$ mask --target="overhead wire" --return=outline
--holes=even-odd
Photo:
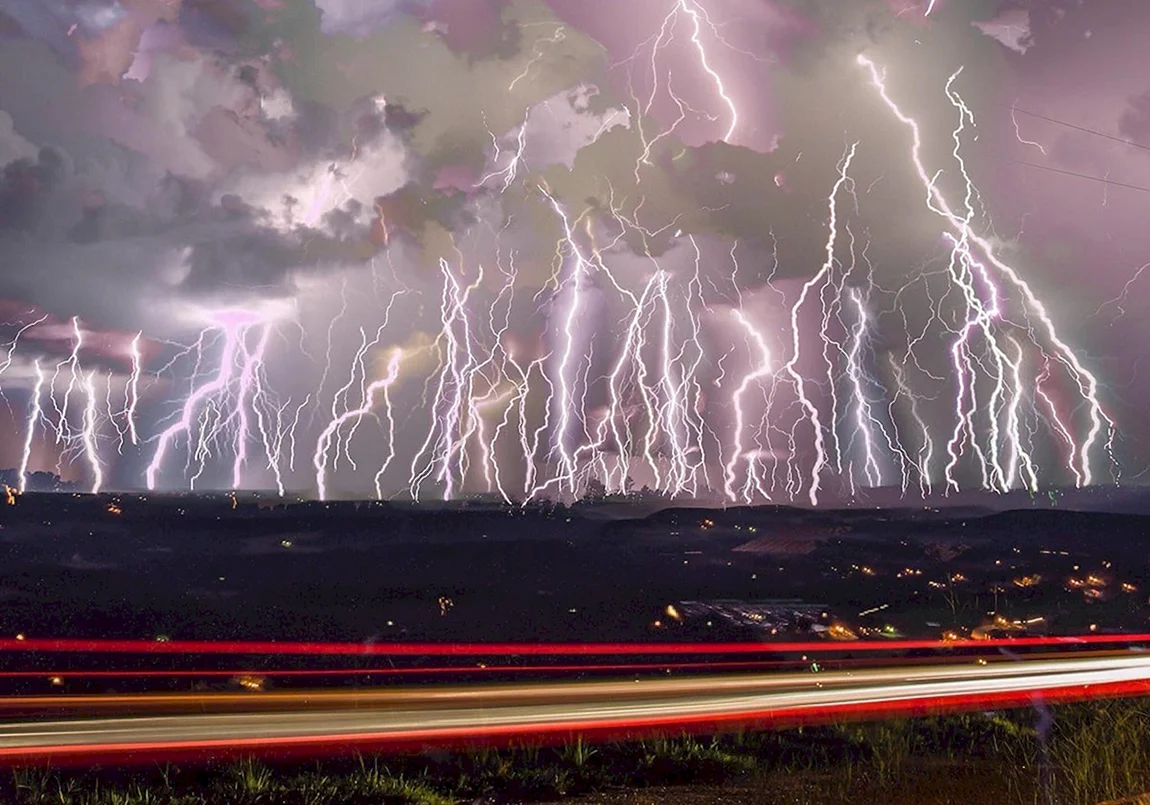
[[[1022,160],[996,156],[998,160],[1023,167],[1027,167],[1066,176],[1083,179],[1120,188],[1143,192],[1150,192],[1150,186],[1138,185],[1056,167]],[[1120,137],[1090,128],[1028,110],[1014,105],[1009,107],[1013,113],[1017,113],[1053,124],[1142,150],[1150,152],[1150,145],[1146,145],[1133,140]]]

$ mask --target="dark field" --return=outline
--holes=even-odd
[[[390,641],[585,641],[766,638],[809,633],[812,625],[796,618],[758,628],[717,617],[667,618],[666,606],[684,601],[796,599],[854,630],[937,638],[945,629],[968,633],[994,613],[1029,624],[1029,631],[1079,633],[1088,629],[1138,631],[1147,626],[1146,581],[1150,567],[1139,545],[1150,529],[1150,518],[1041,509],[993,514],[976,511],[899,510],[816,512],[784,508],[647,510],[602,506],[523,509],[477,505],[419,509],[381,504],[306,504],[268,509],[228,498],[146,498],[30,495],[0,510],[0,633],[44,637],[96,637]]]

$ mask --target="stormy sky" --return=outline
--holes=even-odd
[[[53,471],[85,488],[272,489],[331,496],[440,497],[482,492],[517,500],[647,485],[673,494],[747,500],[855,500],[876,486],[911,494],[1140,482],[1148,462],[1150,248],[1144,221],[1150,184],[1150,76],[1143,57],[1150,7],[1139,0],[272,0],[0,0],[0,467]]]

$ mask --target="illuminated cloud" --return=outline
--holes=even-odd
[[[316,0],[316,5],[322,14],[321,23],[324,33],[337,33],[357,35],[365,35],[385,25],[396,15],[425,4],[419,0]]]
[[[873,92],[856,60],[860,53],[880,64],[900,105],[922,122],[928,162],[952,203],[961,198],[961,174],[951,155],[958,112],[942,89],[958,64],[966,67],[954,84],[978,122],[963,131],[965,156],[986,212],[979,231],[999,232],[1071,345],[1105,381],[1106,404],[1126,429],[1119,449],[1144,454],[1150,417],[1136,402],[1150,392],[1150,377],[1116,378],[1112,367],[1132,364],[1150,306],[1129,265],[1141,242],[1143,206],[1117,185],[1150,183],[1142,153],[1091,133],[1036,118],[1020,119],[1022,134],[1045,151],[1021,143],[1003,97],[1071,125],[1146,142],[1150,132],[1144,81],[1128,69],[1145,46],[1134,37],[1150,20],[1133,4],[1042,3],[798,0],[256,0],[242,3],[152,0],[11,0],[0,25],[0,271],[6,311],[41,310],[52,319],[17,348],[12,371],[26,387],[38,356],[69,354],[72,315],[93,335],[144,331],[158,346],[153,367],[176,360],[140,425],[162,422],[192,382],[192,366],[175,358],[221,310],[280,310],[262,365],[268,385],[260,413],[285,418],[307,398],[298,443],[313,441],[333,409],[357,411],[359,380],[384,378],[391,347],[412,351],[394,388],[398,455],[384,481],[389,491],[443,493],[450,464],[454,491],[506,488],[526,495],[530,472],[513,462],[538,431],[539,470],[578,442],[605,464],[625,462],[648,483],[686,492],[694,455],[721,478],[736,442],[746,448],[737,471],[768,473],[736,488],[805,499],[781,473],[808,479],[812,452],[808,420],[795,433],[785,421],[748,424],[743,440],[732,440],[734,392],[744,377],[763,385],[741,396],[762,407],[774,388],[782,417],[795,417],[795,387],[770,386],[798,339],[813,404],[829,412],[834,394],[870,394],[864,405],[913,454],[950,423],[950,305],[965,296],[946,291],[947,226],[927,208],[909,156],[910,135]],[[351,471],[387,446],[373,420],[333,447],[332,486],[373,494],[374,478]],[[1047,353],[1031,344],[1015,295],[994,330],[1031,390]],[[1049,438],[1052,415],[1032,392],[1028,426],[1053,484],[1073,483],[1062,433]],[[824,440],[849,444],[825,487],[844,494],[865,434],[842,416]],[[838,185],[833,287],[818,287],[792,322],[788,305],[828,261],[829,195]],[[883,454],[852,479],[892,481],[903,458],[872,427],[869,444]],[[849,389],[822,365],[826,354],[870,373]],[[270,457],[262,454],[238,474],[244,485],[271,484]],[[599,429],[653,420],[631,446],[616,432],[590,445]],[[982,483],[976,451],[966,444],[958,472],[964,485]],[[1048,383],[1055,406],[1077,393],[1065,372]],[[614,403],[605,379],[619,368],[623,397]],[[1074,409],[1070,440],[1088,431],[1083,409]],[[125,458],[122,483],[140,484],[141,468]],[[458,450],[447,436],[475,426],[471,442]],[[209,484],[232,483],[232,456],[222,466]],[[282,482],[308,489],[306,463]],[[924,333],[914,355],[929,372],[905,356],[910,334]],[[174,486],[184,483],[178,459],[161,475]],[[845,179],[838,167],[854,142],[858,150]],[[849,347],[865,316],[866,344]],[[504,461],[494,479],[487,448]],[[219,355],[213,341],[200,380]],[[561,412],[569,444],[555,434]]]
[[[997,41],[1004,46],[1020,54],[1025,54],[1033,45],[1029,12],[1024,9],[1012,9],[989,21],[977,21],[973,23],[974,27],[987,36]]]
[[[6,112],[0,109],[0,165],[5,165],[18,159],[30,159],[36,155],[37,149],[33,144],[21,136],[15,131],[12,116]]]
[[[1150,89],[1144,93],[1130,99],[1129,106],[1123,113],[1119,121],[1119,131],[1126,137],[1143,145],[1150,143]]]
[[[529,107],[522,122],[511,131],[499,134],[492,133],[493,142],[481,186],[496,189],[509,187],[524,172],[531,170],[539,171],[561,164],[571,171],[579,153],[616,128],[630,129],[631,112],[624,106],[608,106],[597,112],[592,106],[599,95],[599,89],[591,85],[582,84]]]

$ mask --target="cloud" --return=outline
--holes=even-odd
[[[215,171],[215,165],[197,136],[197,128],[217,107],[236,111],[243,102],[255,101],[253,91],[238,80],[237,76],[202,57],[194,60],[184,60],[165,55],[156,59],[148,76],[139,89],[135,119],[124,125],[112,120],[106,121],[105,127],[113,138],[139,153],[147,155],[166,170],[186,175],[203,177]]]
[[[260,118],[258,90],[239,79],[238,71],[206,55],[183,58],[167,54],[157,55],[145,80],[79,87],[73,75],[40,44],[18,41],[4,43],[0,50],[0,94],[23,136],[35,142],[62,146],[78,161],[115,158],[112,143],[148,158],[152,181],[168,172],[203,178],[219,170],[200,139],[200,127],[221,109],[238,118],[237,130],[269,126]],[[53,98],[51,105],[43,102],[44,96]],[[20,77],[34,75],[33,81]]]
[[[1119,132],[1129,139],[1144,145],[1150,144],[1150,89],[1143,93],[1130,99],[1128,107],[1123,113],[1119,121]]]
[[[1007,48],[1020,54],[1025,54],[1034,43],[1031,30],[1029,11],[1022,9],[1011,9],[988,21],[976,21],[972,23],[974,27],[987,36],[997,41]]]
[[[705,66],[693,42],[690,12],[681,13],[657,64],[660,96],[640,121],[652,70],[647,50],[674,1],[641,0],[20,0],[0,28],[34,40],[4,39],[0,56],[0,282],[14,302],[51,313],[54,326],[26,345],[31,355],[69,347],[68,317],[79,314],[90,334],[144,330],[158,339],[184,340],[223,305],[267,306],[297,315],[306,354],[297,354],[295,333],[277,341],[272,386],[287,397],[318,393],[310,355],[330,354],[342,368],[365,332],[374,332],[392,290],[403,290],[386,344],[403,343],[408,333],[436,333],[442,257],[468,283],[485,271],[471,299],[479,318],[508,304],[508,334],[525,359],[553,348],[564,298],[533,294],[564,267],[558,218],[544,187],[574,220],[579,244],[598,248],[625,288],[636,288],[660,265],[678,281],[692,273],[699,244],[706,305],[726,311],[740,290],[753,311],[756,299],[778,300],[824,265],[828,195],[845,148],[860,142],[851,174],[858,210],[844,189],[837,271],[865,253],[884,289],[918,281],[922,261],[945,249],[908,161],[909,135],[870,90],[853,57],[864,50],[886,71],[893,96],[922,123],[929,168],[952,195],[957,176],[948,151],[955,113],[941,89],[954,65],[968,65],[958,84],[990,143],[997,123],[989,101],[1022,65],[1066,56],[1053,21],[1064,0],[1003,14],[998,0],[942,1],[927,19],[924,0],[702,0]],[[594,377],[617,347],[622,296],[594,271],[586,295],[594,322]],[[1150,137],[1150,98],[1138,96],[1121,117],[1124,136]],[[913,326],[876,313],[875,352],[881,356]],[[683,122],[640,162],[644,137],[674,123],[680,110],[668,87],[690,107]],[[717,143],[734,119],[707,70],[714,69],[738,110],[737,133]],[[1056,160],[1080,145],[1046,133],[1042,140]],[[774,339],[785,341],[777,311],[759,307]],[[514,304],[497,296],[511,271],[516,274]],[[984,154],[972,147],[970,166],[982,179]],[[412,382],[411,416],[425,416]],[[1140,87],[1114,89],[1116,104]],[[1001,198],[988,182],[988,206]],[[523,146],[514,176],[507,168]]]
[[[0,70],[0,89],[15,111],[0,115],[0,269],[6,293],[62,316],[78,314],[95,326],[141,329],[173,338],[180,328],[180,304],[210,305],[235,300],[293,295],[298,273],[364,263],[383,247],[373,236],[376,200],[409,182],[413,165],[401,134],[418,120],[394,105],[367,100],[340,114],[315,101],[297,101],[263,61],[233,61],[187,50],[177,36],[178,54],[155,49],[140,79],[82,87],[40,44],[24,42],[5,43],[0,66],[21,64],[35,74],[35,82],[17,81],[13,71]],[[63,147],[36,148],[35,141],[61,142]],[[36,102],[45,94],[56,98],[56,106]],[[39,135],[29,140],[25,127]]]
[[[618,127],[630,128],[630,111],[622,106],[609,106],[597,111],[595,102],[600,93],[599,87],[588,84],[581,84],[572,89],[558,94],[532,107],[525,133],[530,140],[525,152],[529,164],[540,168],[561,164],[572,170],[578,152],[596,141],[606,133]]]
[[[58,223],[56,208],[61,197],[62,186],[71,174],[71,167],[67,155],[57,149],[42,148],[34,158],[17,159],[5,165],[0,173],[0,231],[15,231],[38,237],[51,237],[49,230],[54,229]]]
[[[623,106],[610,106],[600,111],[595,109],[592,102],[600,93],[595,85],[581,84],[529,107],[521,125],[498,137],[494,137],[483,174],[477,185],[496,190],[505,189],[528,169],[539,171],[555,165],[562,165],[571,170],[580,151],[614,128],[630,128],[630,111]]]
[[[316,6],[322,13],[321,21],[322,31],[327,34],[350,34],[358,36],[367,35],[383,27],[398,14],[426,4],[426,0],[316,0]]]
[[[36,156],[37,150],[33,144],[18,134],[15,130],[12,116],[0,109],[0,167],[18,159],[29,159]]]
[[[603,69],[603,50],[596,42],[571,29],[560,40],[548,42],[563,25],[540,3],[520,1],[504,8],[503,18],[515,49],[481,60],[454,51],[435,31],[425,31],[419,20],[403,15],[396,16],[391,24],[363,38],[323,37],[308,40],[313,56],[306,65],[289,60],[281,67],[285,84],[297,102],[318,102],[341,112],[361,98],[382,96],[419,117],[410,132],[410,145],[420,157],[438,166],[466,161],[481,167],[490,139],[486,131],[505,132],[520,124],[527,107],[579,84]]]
[[[292,174],[241,174],[230,184],[214,187],[193,179],[168,175],[137,204],[109,198],[92,188],[63,151],[42,148],[36,159],[11,162],[0,176],[0,264],[7,293],[62,316],[76,314],[101,326],[141,329],[174,337],[179,324],[172,317],[182,304],[212,305],[292,295],[297,272],[364,263],[383,247],[371,237],[375,197],[408,181],[406,153],[400,140],[388,133],[363,150],[360,163],[317,159]],[[5,230],[23,235],[17,239],[3,237]]]
[[[355,153],[336,156],[330,152],[319,154],[303,164],[277,172],[249,170],[220,185],[216,196],[233,195],[266,212],[272,225],[286,229],[295,226],[318,227],[329,212],[353,202],[370,211],[375,198],[391,194],[410,180],[412,163],[405,144],[399,137],[384,129],[378,129],[373,140],[366,136],[363,143],[357,142]]]

